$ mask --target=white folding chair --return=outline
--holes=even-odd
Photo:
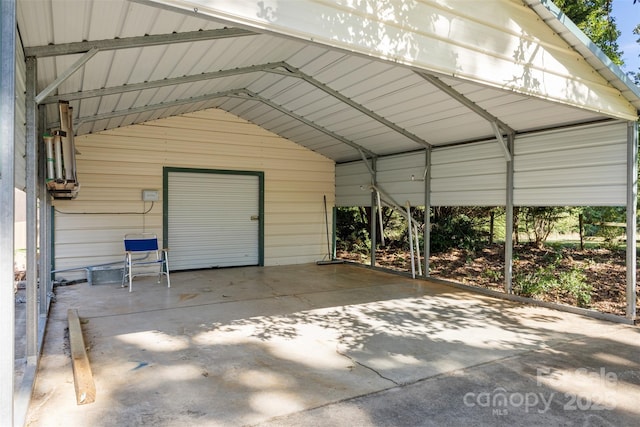
[[[122,284],[123,288],[128,278],[130,293],[132,290],[132,281],[134,276],[132,267],[158,265],[159,269],[158,274],[158,283],[160,283],[163,273],[167,278],[167,287],[170,288],[170,282],[168,258],[168,248],[159,249],[157,235],[150,233],[144,233],[140,234],[128,234],[124,236],[125,257]],[[136,275],[152,274],[156,274],[154,273],[143,272]]]

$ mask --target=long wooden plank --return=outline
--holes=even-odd
[[[95,402],[96,392],[95,385],[83,337],[77,309],[68,309],[69,338],[70,344],[75,387],[77,403],[79,405],[91,403]]]

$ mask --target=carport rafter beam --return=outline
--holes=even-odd
[[[452,87],[448,85],[438,78],[428,74],[420,72],[416,72],[416,74],[450,96],[486,120],[491,123],[496,123],[503,132],[509,134],[515,134],[515,130],[509,126],[468,98],[457,91]]]
[[[271,69],[267,71],[286,76],[291,76],[299,78],[314,86],[319,89],[342,102],[357,110],[398,133],[425,147],[431,147],[430,143],[383,117],[371,110],[347,97],[338,91],[331,88],[327,85],[302,72],[299,69],[286,63],[282,68],[285,70]]]
[[[354,142],[347,139],[342,136],[337,134],[322,126],[317,124],[274,102],[246,89],[241,90],[237,90],[233,96],[243,99],[249,99],[258,101],[291,117],[347,145],[355,149],[360,153],[364,153],[371,158],[377,158],[377,154]]]
[[[503,149],[507,161],[511,161],[512,154],[508,148],[508,144],[503,137],[503,133],[509,135],[515,135],[516,131],[506,124],[471,100],[448,85],[438,78],[432,75],[416,71],[415,73],[466,107],[489,122],[490,123],[498,141]]]
[[[286,64],[282,62],[278,62],[238,68],[178,77],[144,82],[84,91],[67,94],[48,97],[42,101],[43,104],[56,103],[61,100],[68,101],[78,100],[95,97],[115,95],[133,91],[153,89],[163,87],[182,84],[192,83],[200,81],[227,77],[265,71],[275,68],[281,67]]]
[[[177,43],[193,42],[228,38],[257,35],[255,32],[238,28],[224,28],[219,29],[167,34],[138,36],[118,39],[87,41],[54,45],[50,45],[30,47],[25,48],[25,56],[34,56],[38,58],[84,53],[94,49],[101,51],[110,50],[126,49]]]
[[[123,110],[119,110],[111,112],[78,118],[74,123],[74,127],[77,127],[85,123],[103,120],[107,120],[123,116],[134,114],[139,114],[151,111],[189,104],[202,102],[222,97],[227,97],[239,91],[235,89],[227,91],[190,98],[182,99],[164,103],[149,105]],[[50,129],[60,124],[55,122],[49,124]]]
[[[377,154],[356,143],[345,138],[289,110],[282,106],[246,89],[234,89],[226,91],[191,98],[181,99],[170,102],[150,105],[140,107],[83,117],[74,121],[74,127],[78,128],[81,125],[87,122],[93,122],[101,120],[107,120],[133,114],[139,114],[151,111],[207,101],[218,98],[225,97],[231,97],[255,100],[265,104],[339,141],[372,158],[376,158]],[[57,123],[49,123],[50,128],[56,127]]]

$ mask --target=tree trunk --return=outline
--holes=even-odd
[[[514,207],[513,218],[513,228],[515,244],[519,244],[519,207]]]
[[[492,245],[494,240],[494,227],[495,213],[496,212],[492,211],[490,213],[490,222],[489,241],[489,245]]]
[[[584,218],[582,213],[580,213],[579,216],[579,226],[580,246],[580,250],[583,251],[584,249]]]

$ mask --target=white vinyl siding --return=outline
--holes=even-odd
[[[171,251],[170,266],[172,270],[255,265],[259,265],[259,199],[260,195],[259,176],[253,175],[171,171],[168,175],[168,246]]]
[[[68,268],[123,260],[123,234],[145,231],[157,233],[162,239],[163,227],[162,200],[153,203],[141,201],[141,189],[158,189],[162,198],[163,167],[215,169],[265,172],[264,265],[281,265],[312,262],[324,258],[326,251],[326,235],[323,196],[326,195],[330,210],[334,204],[335,174],[334,162],[324,157],[221,110],[210,109],[198,112],[82,136],[76,137],[78,176],[82,186],[76,200],[55,200],[55,268]]]

